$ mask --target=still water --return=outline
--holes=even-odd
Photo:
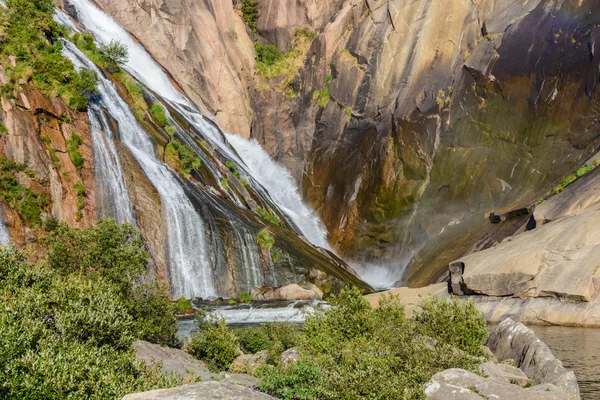
[[[555,357],[562,361],[565,367],[574,371],[580,386],[581,396],[582,400],[600,400],[600,329],[560,327],[550,326],[530,326],[541,340],[546,343],[553,353]]]

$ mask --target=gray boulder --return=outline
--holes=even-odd
[[[433,400],[476,400],[487,399],[510,400],[566,400],[570,397],[563,391],[554,385],[547,384],[526,388],[490,377],[486,378],[465,370],[459,369],[451,369],[441,372],[433,376],[431,381],[426,384],[425,390],[426,398]]]
[[[272,400],[276,399],[263,393],[238,385],[229,383],[212,381],[210,382],[203,382],[191,384],[169,389],[165,389],[146,392],[127,395],[122,400],[220,400]]]
[[[285,351],[281,354],[281,364],[284,365],[288,365],[295,364],[300,358],[300,357],[295,348],[292,348]]]
[[[498,360],[513,359],[515,363],[535,384],[550,383],[555,385],[566,393],[569,400],[576,400],[580,399],[579,387],[574,373],[564,368],[560,360],[556,359],[546,344],[536,337],[533,331],[522,324],[507,318],[490,333],[487,344]]]

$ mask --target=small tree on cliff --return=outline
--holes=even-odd
[[[128,49],[126,45],[119,41],[113,40],[108,44],[101,44],[98,49],[100,54],[108,61],[115,66],[118,67],[126,63],[129,57],[128,53]]]

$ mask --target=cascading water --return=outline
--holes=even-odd
[[[143,47],[133,40],[129,33],[119,25],[109,16],[87,0],[70,0],[77,10],[79,20],[100,41],[106,43],[115,40],[127,45],[129,52],[129,60],[125,66],[128,71],[161,97],[171,102],[173,107],[210,140],[221,152],[239,163],[242,168],[252,176],[253,180],[267,190],[269,196],[278,207],[312,244],[322,247],[329,248],[327,241],[327,231],[313,210],[306,206],[292,177],[287,170],[271,159],[258,143],[249,141],[234,135],[223,135],[192,107],[190,102],[179,92],[174,87],[161,69]],[[241,155],[241,159],[236,155],[231,146]]]
[[[79,68],[84,67],[95,71],[100,78],[98,88],[101,94],[101,103],[118,123],[121,140],[126,144],[146,175],[160,193],[168,228],[168,242],[171,286],[175,298],[183,296],[189,298],[198,297],[209,298],[217,295],[214,285],[211,267],[208,256],[203,222],[191,203],[174,173],[156,158],[153,146],[142,127],[138,123],[128,106],[119,96],[114,86],[92,62],[71,43],[64,42],[64,54]]]
[[[112,217],[119,223],[127,222],[135,225],[135,218],[133,212],[132,206],[124,180],[122,169],[115,146],[111,127],[106,118],[103,111],[96,106],[91,106],[88,113],[94,153],[96,186],[96,201],[98,213],[101,218],[106,217]],[[106,136],[102,134],[105,132]]]
[[[10,243],[10,238],[8,230],[3,220],[0,220],[0,244],[4,246],[8,246]]]

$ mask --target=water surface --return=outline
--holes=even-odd
[[[530,326],[541,340],[546,343],[553,353],[555,357],[562,361],[563,365],[574,372],[579,383],[582,400],[600,400],[600,329],[546,326]]]

